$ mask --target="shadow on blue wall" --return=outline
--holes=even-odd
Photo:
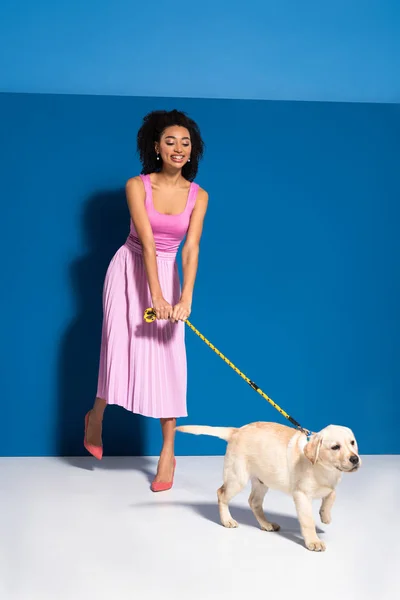
[[[104,278],[108,263],[126,235],[127,213],[124,189],[119,190],[99,192],[90,197],[84,206],[82,224],[82,231],[88,250],[86,254],[73,261],[70,267],[70,282],[76,302],[76,313],[61,340],[59,362],[59,406],[57,438],[59,442],[58,453],[62,456],[82,455],[83,424],[85,411],[90,408],[95,396],[100,345],[102,314],[101,298]],[[142,455],[144,450],[144,441],[143,418],[115,406],[106,408],[103,437],[106,442],[107,455]]]

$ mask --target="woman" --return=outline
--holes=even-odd
[[[129,179],[126,185],[126,195],[131,218],[130,233],[125,243],[116,253],[111,261],[105,279],[103,297],[103,323],[97,393],[93,408],[86,414],[84,445],[91,454],[100,460],[103,453],[101,433],[104,410],[107,404],[117,404],[135,413],[160,419],[163,439],[157,472],[150,489],[161,492],[172,487],[175,468],[174,445],[176,418],[187,416],[186,397],[187,375],[184,322],[190,315],[198,263],[199,247],[209,195],[194,182],[204,146],[197,124],[183,113],[175,111],[153,111],[145,117],[137,137],[137,144],[142,166],[142,175]],[[186,235],[182,251],[183,286],[180,282],[176,259],[177,250]],[[156,310],[157,321],[147,325],[143,320],[144,310],[151,306]]]

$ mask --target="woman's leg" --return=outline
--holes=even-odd
[[[176,418],[164,418],[160,419],[163,439],[163,444],[158,465],[157,474],[155,478],[155,482],[169,482],[172,480],[174,467],[174,446],[175,436]]]
[[[102,424],[104,412],[107,404],[105,400],[97,397],[95,400],[93,407],[89,413],[88,425],[86,438],[88,443],[97,446],[102,446]]]

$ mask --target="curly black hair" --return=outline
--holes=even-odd
[[[155,148],[155,143],[159,141],[164,130],[168,127],[175,125],[185,127],[189,131],[191,140],[192,148],[190,159],[182,168],[182,174],[188,181],[193,181],[197,174],[199,163],[204,153],[204,143],[202,139],[198,125],[183,112],[176,110],[170,111],[153,111],[149,113],[144,117],[142,125],[137,134],[137,148],[142,165],[142,174],[147,174],[160,171],[162,166],[162,160],[157,160]]]

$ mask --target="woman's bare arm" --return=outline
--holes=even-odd
[[[200,188],[191,217],[187,235],[182,251],[182,259],[183,281],[181,297],[179,302],[174,308],[172,315],[173,320],[183,320],[187,319],[191,311],[193,292],[198,266],[199,249],[203,228],[204,220],[208,205],[208,195],[206,191]]]
[[[143,183],[140,177],[135,177],[128,180],[126,184],[126,196],[130,214],[142,247],[144,263],[151,296],[153,305],[157,313],[158,319],[168,319],[172,314],[172,306],[164,299],[159,280],[154,237],[146,210],[145,205],[145,192]]]

